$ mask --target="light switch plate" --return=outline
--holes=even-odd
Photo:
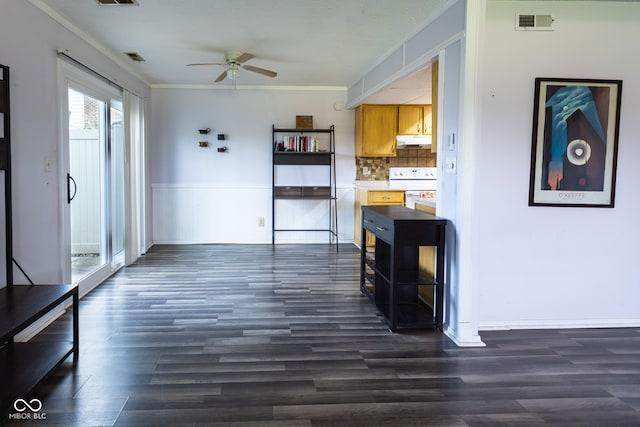
[[[452,174],[456,174],[457,170],[457,162],[455,157],[446,157],[445,160],[445,173]]]
[[[447,143],[447,150],[450,151],[455,151],[456,147],[455,137],[455,133],[453,133],[449,135]]]

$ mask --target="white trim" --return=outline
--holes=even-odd
[[[40,318],[26,328],[22,330],[17,334],[14,337],[15,342],[27,342],[33,338],[66,312],[65,307],[71,306],[71,303],[67,303],[63,302],[54,310],[49,311],[46,315]]]
[[[207,90],[259,90],[282,91],[335,91],[346,92],[349,88],[345,86],[293,86],[261,85],[239,85],[235,86],[231,85],[215,85],[211,84],[203,85],[179,84],[153,84],[149,86],[153,89],[184,89]]]
[[[67,187],[66,173],[69,169],[69,159],[68,140],[69,138],[68,125],[64,123],[68,121],[68,96],[67,73],[68,64],[63,64],[62,60],[58,58],[57,62],[58,84],[58,120],[57,124],[58,128],[58,164],[60,168],[58,175],[58,188],[60,189],[59,200],[59,240],[61,244],[62,255],[59,259],[61,272],[61,276],[58,280],[62,283],[68,283],[71,276],[71,263],[67,254],[71,253],[70,230],[70,212],[64,201]]]
[[[640,327],[640,319],[575,319],[571,320],[521,320],[511,321],[507,320],[499,321],[479,321],[479,330],[485,331],[498,330],[536,329],[574,329],[597,328],[636,328]]]
[[[478,293],[474,279],[473,250],[474,232],[473,221],[475,210],[475,149],[478,124],[477,75],[482,21],[486,7],[486,0],[479,0],[467,3],[466,26],[466,36],[462,42],[462,87],[460,93],[460,117],[458,142],[453,153],[457,153],[457,207],[456,212],[457,222],[456,226],[458,235],[457,248],[458,269],[457,273],[458,291],[457,299],[459,323],[456,327],[457,339],[463,342],[481,341],[478,335]]]
[[[122,90],[110,85],[103,80],[78,67],[72,63],[61,58],[57,58],[59,63],[65,90],[69,87],[71,87],[104,102],[108,102],[113,98],[122,100],[123,95]]]
[[[152,189],[231,189],[229,190],[238,189],[259,189],[261,190],[266,189],[271,190],[271,186],[242,185],[238,184],[219,185],[203,184],[171,184],[155,183],[151,185]]]
[[[455,34],[445,41],[432,49],[424,53],[410,64],[406,64],[403,57],[402,68],[389,76],[379,83],[365,92],[364,88],[367,76],[365,74],[360,81],[362,85],[361,94],[347,103],[346,108],[355,108],[369,97],[386,87],[390,84],[412,73],[421,67],[431,62],[448,46],[464,38],[466,32],[462,31]]]
[[[363,77],[353,82],[349,87],[353,87],[355,85],[364,81],[364,77],[367,75],[387,59],[393,53],[399,49],[403,49],[403,67],[404,65],[404,51],[407,42],[411,41],[414,37],[435,21],[460,0],[448,0],[448,1],[428,17],[427,21],[424,22],[422,26],[411,33],[409,33],[401,43],[395,45],[386,52],[379,56],[377,61],[362,74]],[[444,47],[440,47],[436,49],[432,49],[431,52],[437,52]]]
[[[70,88],[79,91],[100,101],[105,103],[106,108],[111,108],[112,101],[123,102],[123,90],[115,87],[102,80],[77,65],[58,57],[59,102],[58,106],[59,112],[60,139],[58,144],[61,169],[59,173],[61,224],[60,228],[63,253],[61,260],[62,266],[62,282],[71,283],[72,279],[71,256],[71,232],[70,207],[66,200],[66,174],[70,169],[68,115],[68,92]],[[122,266],[113,264],[111,249],[111,244],[106,244],[107,262],[92,273],[77,282],[81,298],[105,280]],[[106,205],[102,207],[105,216],[103,225],[109,230],[112,225],[110,207],[112,202],[110,192],[104,198]],[[110,170],[107,169],[103,178],[110,187]],[[109,239],[106,235],[100,239]],[[125,187],[125,198],[128,192]],[[125,218],[125,222],[130,219]],[[129,213],[125,212],[125,216]]]
[[[219,184],[175,184],[155,183],[151,185],[152,189],[218,189],[229,190],[246,189],[269,190],[271,191],[272,187],[271,185],[265,185],[261,186],[253,185],[231,184],[217,185]],[[347,190],[352,190],[356,187],[353,185],[336,185],[336,189]]]
[[[123,62],[121,57],[115,55],[107,48],[94,38],[69,21],[46,4],[41,0],[29,0],[30,3],[84,41],[96,49],[105,56],[112,60],[131,74],[149,86],[150,84],[148,81],[133,69],[131,68],[130,64]]]
[[[469,334],[458,334],[450,328],[445,326],[442,332],[450,339],[459,347],[484,347],[487,345],[481,340],[479,335]]]

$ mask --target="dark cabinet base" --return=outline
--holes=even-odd
[[[387,320],[392,331],[398,328],[423,328],[428,327],[442,329],[443,314],[445,234],[446,220],[426,213],[400,206],[363,206],[362,212],[361,272],[360,283],[361,292],[369,296]],[[420,246],[436,246],[436,267],[435,276],[419,270],[419,250]],[[371,251],[366,245],[366,232],[372,232],[376,238],[375,250]],[[433,292],[433,304],[429,304],[421,297],[427,289]]]

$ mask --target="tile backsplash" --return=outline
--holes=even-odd
[[[396,151],[397,157],[356,157],[356,180],[387,180],[389,167],[436,167],[436,154],[427,149],[409,148],[403,148]],[[363,169],[368,168],[369,174],[364,176]]]

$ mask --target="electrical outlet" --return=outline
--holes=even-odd
[[[363,167],[362,170],[363,175],[370,175],[370,169],[367,167]]]
[[[455,157],[446,157],[445,162],[445,172],[449,174],[456,174],[457,170],[457,162]]]
[[[258,220],[258,227],[264,227],[265,225],[265,218],[263,217],[259,217]]]
[[[45,172],[50,172],[52,171],[53,163],[52,159],[48,157],[45,157],[44,162],[44,166]]]

